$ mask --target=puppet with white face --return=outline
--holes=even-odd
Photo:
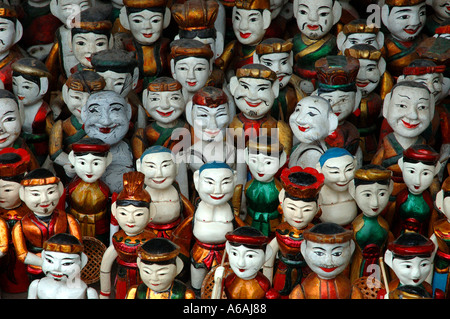
[[[289,120],[289,124],[294,136],[298,141],[294,146],[289,161],[289,167],[297,166],[306,167],[315,167],[321,155],[326,151],[327,147],[325,142],[325,138],[334,132],[338,125],[338,118],[332,110],[330,103],[320,96],[309,96],[300,100]]]
[[[83,252],[84,248],[83,245],[76,237],[69,234],[61,233],[53,236],[46,241],[42,253],[42,270],[45,275],[43,279],[37,279],[31,282],[28,292],[28,299],[98,299],[98,294],[95,288],[89,287],[81,278],[81,271],[88,262],[88,256]]]

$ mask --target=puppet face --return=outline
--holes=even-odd
[[[402,41],[411,41],[416,38],[423,28],[425,24],[426,18],[426,3],[416,5],[412,6],[400,6],[392,7],[387,18],[387,22],[386,26],[393,36],[398,39]]]
[[[381,47],[377,40],[377,34],[373,33],[352,33],[347,36],[345,41],[343,43],[341,50],[343,52],[345,52],[345,49],[349,48],[357,44],[366,44],[374,46],[374,47],[380,51]]]
[[[25,204],[27,205],[30,210],[39,215],[45,216],[49,216],[53,212],[57,205],[62,194],[62,192],[58,184],[50,184],[44,185],[30,186],[24,187],[24,195],[22,199]]]
[[[333,111],[338,118],[339,123],[345,120],[353,111],[355,107],[356,92],[351,91],[347,92],[336,90],[337,91],[323,93],[319,95],[329,101]]]
[[[244,77],[238,79],[238,84],[234,92],[234,98],[236,106],[249,118],[257,119],[262,117],[269,112],[276,97],[273,89],[271,81],[265,79]]]
[[[144,45],[150,45],[157,41],[161,36],[162,32],[164,28],[164,17],[163,13],[150,11],[151,10],[143,10],[138,12],[132,13],[129,14],[128,19],[131,33],[136,40],[140,43]]]
[[[434,105],[432,105],[429,92],[425,89],[417,88],[412,89],[409,87],[398,87],[392,92],[390,101],[388,103],[387,113],[383,111],[384,116],[386,113],[386,118],[393,131],[401,136],[410,137],[415,137],[422,133],[428,126],[431,120],[434,109]]]
[[[52,14],[56,16],[62,23],[68,25],[71,20],[79,13],[91,7],[91,2],[88,0],[52,0],[51,9]]]
[[[14,142],[19,136],[21,132],[22,126],[21,118],[20,117],[19,108],[17,104],[13,99],[4,98],[0,100],[0,149],[12,146]]]
[[[357,88],[362,92],[362,96],[366,96],[370,93],[375,90],[379,83],[382,75],[377,62],[372,60],[366,59],[359,59],[360,67],[357,75],[356,82]]]
[[[434,95],[436,101],[438,99],[443,89],[442,83],[443,79],[443,78],[442,74],[438,73],[426,73],[428,74],[418,75],[409,75],[405,77],[405,80],[410,80],[421,83],[425,84],[433,95]]]
[[[315,201],[311,201],[295,200],[288,197],[285,197],[282,203],[282,207],[284,219],[287,222],[292,226],[298,229],[303,229],[311,222],[318,211],[318,206]]]
[[[64,102],[65,102],[70,112],[81,122],[81,115],[82,109],[90,95],[88,92],[76,91],[77,90],[68,89],[66,94],[64,98]]]
[[[245,45],[256,45],[261,41],[264,36],[266,29],[264,23],[264,17],[262,13],[258,10],[250,10],[242,9],[234,7],[233,10],[232,25],[234,33],[239,42]]]
[[[371,217],[378,216],[384,209],[387,205],[389,201],[390,192],[389,185],[385,185],[377,183],[370,184],[362,184],[357,186],[355,192],[355,200],[358,206],[365,215]]]
[[[87,135],[93,138],[99,138],[104,142],[111,145],[115,144],[122,140],[129,128],[129,123],[131,115],[131,110],[129,104],[119,95],[115,92],[109,91],[104,91],[106,94],[95,95],[91,95],[82,111],[82,118]]]
[[[436,167],[432,165],[427,165],[423,163],[413,163],[406,161],[402,161],[401,166],[403,179],[410,192],[414,194],[420,194],[424,191],[429,188],[433,181],[435,174]]]
[[[139,207],[131,205],[125,206],[117,206],[116,209],[115,217],[121,229],[129,235],[137,235],[145,229],[150,220],[150,212],[149,208],[145,207]]]
[[[293,68],[292,63],[290,59],[290,53],[272,53],[270,54],[265,54],[259,57],[260,63],[268,67],[275,72],[277,76],[279,81],[280,89],[286,87],[293,73]]]
[[[66,253],[51,251],[44,251],[42,258],[43,259],[42,266],[42,270],[45,275],[46,276],[56,281],[62,281],[64,282],[72,278],[78,277],[81,272],[82,266],[82,260],[80,254],[76,253]]]
[[[343,155],[345,156],[336,157],[326,160],[321,169],[321,171],[324,176],[324,184],[331,188],[333,190],[339,192],[348,191],[348,183],[354,178],[355,168],[355,161],[353,157],[348,155]]]
[[[16,38],[15,23],[12,21],[4,18],[0,18],[0,53],[6,52],[13,46],[16,41]]]
[[[307,143],[312,143],[326,138],[330,133],[330,128],[337,126],[337,120],[335,115],[331,111],[329,103],[322,99],[306,98],[308,99],[301,100],[297,105],[293,113],[289,119],[289,124],[294,135],[298,138],[300,142]],[[332,116],[335,120],[333,125]]]
[[[107,35],[94,33],[93,31],[88,33],[78,33],[73,36],[72,41],[72,49],[76,58],[84,67],[89,68],[93,68],[91,61],[91,57],[94,53],[106,50],[108,49],[109,40]]]
[[[152,290],[157,292],[161,292],[165,291],[169,289],[174,280],[177,275],[177,268],[176,264],[159,264],[155,263],[151,264],[148,264],[141,262],[139,266],[140,274],[142,281]]]
[[[411,285],[416,286],[422,283],[426,278],[429,274],[432,269],[432,263],[431,258],[415,257],[411,259],[407,259],[397,258],[394,257],[392,261],[392,268],[395,273],[400,281],[402,285]]]
[[[0,208],[7,209],[13,208],[19,205],[20,203],[19,191],[20,187],[20,183],[0,179]]]
[[[201,200],[213,206],[225,204],[229,200],[232,198],[235,184],[234,179],[234,174],[232,170],[225,168],[210,168],[208,169],[204,169],[200,174],[199,172],[198,182],[196,186],[197,191]]]
[[[80,156],[74,156],[74,163],[73,165],[76,173],[83,181],[88,183],[92,183],[98,180],[103,174],[105,172],[108,165],[108,159],[107,157],[92,155],[94,154],[88,154]]]
[[[158,153],[153,153],[145,155],[142,160],[140,164],[139,171],[145,175],[145,183],[148,187],[156,189],[164,189],[172,185],[177,175],[177,167],[172,157],[172,154],[167,152],[160,152]]]
[[[243,245],[235,246],[227,244],[227,249],[230,266],[233,271],[239,278],[247,280],[254,278],[263,265],[265,261],[265,254],[263,249],[249,248]]]
[[[228,103],[227,103],[217,106],[219,107],[212,108],[202,105],[193,104],[192,114],[194,131],[195,135],[202,140],[210,142],[223,140],[225,136],[225,131],[230,121],[230,117]]]
[[[325,243],[318,243],[310,241],[305,241],[302,248],[302,253],[308,265],[314,273],[316,273],[320,278],[327,279],[331,279],[342,273],[349,263],[353,252],[351,241],[349,241],[342,243],[335,243],[331,244]]]
[[[295,15],[298,27],[301,33],[311,39],[319,39],[326,35],[337,21],[334,16],[333,7],[333,0],[319,0],[315,1],[307,0],[298,0],[298,11],[293,13]]]
[[[279,156],[270,156],[266,154],[260,153],[255,153],[254,151],[250,151],[248,155],[248,159],[247,163],[250,171],[253,177],[257,180],[261,182],[267,182],[271,181],[280,168],[280,160]]]
[[[125,96],[133,89],[132,79],[132,75],[129,73],[120,73],[113,71],[109,70],[104,72],[96,72],[103,77],[106,83],[104,90],[110,90],[120,94],[120,95]]]
[[[24,106],[31,105],[42,99],[43,95],[41,94],[41,90],[38,84],[35,83],[26,79],[22,76],[14,76],[12,84],[13,92],[18,99],[22,102]]]
[[[190,92],[195,92],[204,87],[211,73],[210,63],[207,59],[198,57],[187,57],[175,62],[174,69],[173,77],[180,82],[184,89]]]
[[[185,109],[185,101],[181,90],[176,91],[162,91],[158,92],[148,91],[147,100],[145,107],[150,116],[155,120],[162,123],[166,124],[171,123],[178,119],[183,113]]]
[[[438,18],[442,20],[449,19],[450,17],[450,2],[447,0],[433,0],[431,6],[433,9],[434,13]]]

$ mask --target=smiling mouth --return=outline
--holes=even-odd
[[[333,271],[337,269],[337,267],[333,267],[329,268],[325,267],[321,267],[319,268],[323,270],[323,271],[328,273]]]
[[[158,180],[152,179],[153,182],[157,184],[162,184],[166,179],[166,178],[162,180]]]
[[[19,101],[20,100],[22,100],[26,97],[22,96],[18,96]]]
[[[419,123],[415,124],[412,124],[407,122],[403,120],[401,120],[404,126],[409,129],[417,128],[419,125]]]
[[[151,38],[153,34],[154,33],[143,33],[143,36],[146,38]]]
[[[217,196],[210,195],[211,198],[215,200],[219,200],[223,198],[225,195],[221,195]]]
[[[45,208],[49,207],[51,205],[49,204],[45,205],[39,205],[40,207]]]
[[[319,27],[319,25],[307,25],[308,28],[313,31],[317,30]]]
[[[174,112],[173,110],[168,112],[162,112],[157,110],[157,113],[162,116],[164,117],[168,117],[168,116],[172,115],[173,111]]]
[[[6,142],[8,138],[7,136],[6,138],[0,139],[0,144]]]
[[[187,84],[190,86],[194,86],[198,83],[196,82],[191,82],[187,81]]]
[[[241,31],[240,36],[240,37],[246,39],[250,37],[252,33],[242,33]]]
[[[99,131],[104,134],[108,134],[111,133],[112,130],[116,128],[116,126],[112,126],[114,127],[101,127],[100,126]]]
[[[262,102],[254,103],[248,102],[250,101],[245,100],[246,103],[251,107],[255,107],[259,106]]]
[[[406,29],[408,28],[403,29],[405,32],[411,35],[413,35],[418,31],[419,27],[418,27],[414,29]]]
[[[342,113],[340,112],[335,112],[335,115],[338,116]]]
[[[131,228],[135,227],[135,225],[126,224],[127,227]]]
[[[258,174],[259,177],[262,177],[266,174],[259,173]]]
[[[342,187],[347,185],[349,183],[347,182],[345,183],[337,183],[335,184]]]
[[[91,57],[86,57],[85,59],[90,62],[91,62]]]
[[[359,87],[365,87],[369,84],[368,80],[367,82],[358,82],[357,80],[356,85]]]
[[[90,174],[86,174],[87,179],[88,178],[92,178],[94,176]]]
[[[311,127],[308,126],[298,126],[299,130],[302,132],[308,131],[307,130]]]
[[[414,187],[417,191],[420,187],[421,186],[414,186]]]

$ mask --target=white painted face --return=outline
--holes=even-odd
[[[171,153],[165,152],[158,152],[145,155],[142,160],[139,169],[145,176],[145,182],[146,186],[156,189],[165,189],[173,184],[177,175],[177,169],[176,165],[173,160]]]
[[[0,53],[3,53],[8,51],[13,45],[15,43],[16,37],[15,25],[13,21],[4,18],[0,18]]]
[[[355,168],[355,162],[353,157],[348,155],[343,155],[345,156],[336,157],[328,159],[323,165],[321,171],[324,176],[324,184],[331,188],[333,190],[337,192],[343,192],[348,190],[348,183],[354,178]]]
[[[308,97],[308,98],[300,100],[291,116],[290,115],[289,122],[290,126],[293,133],[300,142],[305,143],[312,143],[319,140],[325,139],[330,134],[330,121],[331,109],[328,103],[327,103],[321,99],[315,99],[312,97]]]
[[[142,232],[150,221],[150,212],[149,208],[145,207],[138,207],[131,205],[125,206],[116,206],[116,212],[115,217],[121,229],[130,236],[136,235]]]
[[[163,30],[164,24],[164,17],[163,13],[150,11],[151,10],[143,10],[135,13],[130,13],[128,17],[129,22],[130,30],[134,38],[140,43],[144,45],[150,45],[156,42],[161,36]]]
[[[199,175],[198,185],[196,185],[196,189],[201,200],[208,204],[215,206],[224,204],[232,198],[235,184],[234,179],[234,175],[232,170],[225,168],[207,168],[202,171]]]
[[[72,49],[75,57],[84,67],[89,68],[93,68],[91,62],[91,58],[94,53],[100,52],[108,49],[108,45],[109,41],[107,35],[101,34],[97,34],[93,32],[87,33],[77,33],[73,36],[72,41]]]
[[[405,80],[410,80],[421,83],[425,84],[433,95],[434,95],[435,99],[438,99],[442,92],[443,88],[442,81],[443,83],[443,77],[441,73],[426,73],[428,74],[418,75],[409,75],[405,77]]]
[[[404,160],[401,166],[403,179],[410,192],[417,195],[429,188],[433,181],[435,174],[435,166],[431,165],[427,165],[423,163],[412,163]]]
[[[106,84],[104,90],[110,90],[125,96],[132,90],[132,81],[130,73],[120,73],[113,71],[109,70],[104,72],[96,72],[104,78]],[[124,85],[128,85],[128,86],[124,88]]]
[[[446,196],[448,197],[444,197],[443,202],[443,206],[441,210],[444,215],[445,215],[448,220],[450,220],[450,196]]]
[[[341,51],[345,53],[345,49],[347,49],[357,44],[368,44],[373,46],[377,49],[380,50],[381,48],[377,40],[377,35],[374,33],[353,33],[348,35],[345,41],[343,42]]]
[[[402,41],[411,41],[416,38],[421,31],[425,25],[426,17],[426,5],[427,4],[423,3],[412,6],[402,6],[392,7],[389,13],[387,20],[387,27],[392,36]]]
[[[352,255],[351,241],[340,243],[329,244],[327,243],[318,243],[310,241],[304,241],[305,248],[302,247],[302,253],[308,265],[314,273],[316,273],[321,279],[331,279],[342,273],[349,263]]]
[[[181,90],[176,91],[165,91],[155,92],[149,91],[147,97],[147,101],[145,107],[150,116],[156,121],[161,123],[168,124],[173,122],[179,118],[184,112],[186,104]]]
[[[64,99],[64,101],[66,104],[70,112],[81,122],[81,115],[82,109],[90,95],[88,92],[77,91],[70,89],[68,89],[67,94]]]
[[[373,92],[378,85],[381,79],[381,73],[377,61],[366,59],[359,59],[360,67],[356,79],[356,84],[359,91],[360,89],[362,96],[365,97],[372,92]]]
[[[293,73],[293,68],[292,64],[290,60],[290,53],[272,53],[270,54],[265,54],[259,57],[260,63],[268,67],[276,73],[280,85],[280,89],[286,87]]]
[[[377,183],[373,183],[371,184],[364,184],[356,186],[355,195],[355,200],[358,206],[365,215],[370,217],[374,217],[379,215],[384,209],[388,205],[390,193],[389,189],[389,185],[385,185]]]
[[[448,0],[433,0],[431,6],[433,10],[435,15],[441,20],[445,20],[450,18],[450,1]]]
[[[432,269],[432,263],[431,258],[414,257],[416,258],[406,260],[398,258],[394,258],[392,262],[392,268],[399,280],[402,285],[411,285],[416,286],[422,283],[426,278],[429,274]]]
[[[219,107],[212,108],[203,105],[193,104],[192,113],[194,132],[196,136],[202,140],[210,142],[215,141],[220,141],[224,139],[225,135],[226,128],[228,127],[230,121],[230,117],[228,103],[226,103],[218,106]]]
[[[66,25],[69,25],[70,21],[77,15],[81,12],[91,7],[91,2],[88,0],[52,0],[51,9],[52,14],[56,16],[60,21]]]
[[[49,216],[53,212],[57,205],[62,194],[60,188],[57,184],[47,184],[49,185],[28,186],[24,188],[24,198],[21,199],[27,206],[31,210],[38,215],[45,216]]]
[[[272,84],[269,80],[257,78],[243,77],[238,79],[238,84],[234,94],[235,105],[249,118],[253,119],[257,119],[262,117],[270,111],[276,97],[272,88]]]
[[[418,88],[411,89],[410,87],[396,87],[392,93],[388,106],[387,112],[383,112],[387,120],[393,131],[401,136],[410,137],[415,137],[419,135],[427,128],[430,123],[433,111],[430,99],[430,95],[428,91],[424,89]]]
[[[6,209],[10,209],[16,207],[20,204],[20,199],[19,195],[20,183],[0,179],[0,208]]]
[[[19,136],[21,132],[22,126],[18,105],[12,99],[4,98],[0,100],[0,149],[12,146],[15,141]]]
[[[263,14],[258,10],[250,10],[233,7],[232,20],[232,25],[234,33],[236,37],[239,42],[245,45],[255,45],[259,43],[263,38],[266,30],[264,26],[264,21]]]
[[[34,82],[30,81],[26,79],[22,76],[14,76],[12,80],[12,84],[13,92],[18,99],[22,102],[24,106],[32,105],[38,101],[42,99],[43,95],[41,95],[41,91],[39,85]]]
[[[198,57],[186,57],[176,62],[174,68],[173,78],[179,81],[183,88],[189,92],[193,93],[204,87],[211,73],[210,63],[207,59]]]
[[[74,156],[75,160],[74,164],[74,168],[76,173],[84,182],[88,183],[92,183],[98,180],[103,174],[105,172],[108,165],[107,157],[99,156],[91,154],[88,154],[80,156]]]
[[[177,275],[177,266],[174,264],[161,265],[156,263],[150,264],[146,264],[142,262],[140,264],[139,271],[142,281],[152,290],[157,292],[161,292],[166,291],[169,289]]]
[[[347,92],[336,90],[337,91],[323,93],[319,95],[329,101],[333,111],[338,118],[339,123],[342,123],[353,111],[355,104],[356,92]]]
[[[298,229],[302,229],[306,227],[314,218],[318,211],[318,204],[314,201],[310,201],[294,200],[286,196],[282,203],[283,216],[284,220],[292,226]]]
[[[51,251],[45,251],[42,257],[42,270],[46,277],[50,278],[56,281],[66,282],[71,279],[78,277],[81,272],[82,266],[82,260],[80,254],[76,253],[66,253]]]
[[[311,39],[319,39],[326,35],[330,31],[334,24],[333,9],[332,0],[318,0],[314,1],[306,0],[298,0],[298,11],[295,13],[297,24],[301,33]]]
[[[130,105],[121,97],[114,92],[113,94],[104,94],[95,96],[91,95],[82,111],[82,119],[84,122],[84,128],[87,135],[93,138],[98,138],[108,144],[113,145],[121,141],[128,131],[131,114]],[[103,91],[107,93],[113,93],[110,91]]]
[[[264,250],[260,249],[247,248],[243,245],[238,246],[234,246],[227,243],[227,249],[230,266],[234,273],[240,278],[246,280],[253,279],[257,274],[263,265],[265,261],[265,254]]]
[[[247,163],[250,171],[253,177],[257,180],[261,182],[267,182],[271,181],[280,168],[280,160],[278,156],[269,156],[262,153],[255,154],[253,151],[248,154],[248,159]]]

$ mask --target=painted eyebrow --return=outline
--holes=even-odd
[[[11,113],[15,113],[14,112],[13,110],[9,111],[8,111],[3,114],[3,116],[8,115]]]
[[[320,110],[317,108],[313,106],[308,107],[311,109],[314,109],[321,114]]]
[[[428,98],[422,97],[420,98],[418,99],[420,100],[428,100]]]
[[[401,97],[410,99],[408,96],[399,94],[397,94]]]
[[[409,9],[405,8],[407,9],[401,9],[397,11],[395,12],[397,13],[401,13],[410,12],[413,10]]]
[[[352,163],[348,163],[350,164],[347,164],[345,168],[349,167],[350,166],[354,164]]]

